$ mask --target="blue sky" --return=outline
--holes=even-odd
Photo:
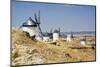
[[[43,32],[48,31],[50,31],[50,29],[54,29],[53,30],[58,28],[60,27],[62,32],[77,31],[95,31],[95,6],[88,6],[84,5],[86,6],[76,5],[60,4],[49,4],[43,3],[27,2],[17,2],[13,1],[12,4],[12,26],[18,26],[18,27],[30,17],[32,17],[33,20],[34,18],[34,13],[38,13],[39,9],[41,13],[41,23],[40,25]]]

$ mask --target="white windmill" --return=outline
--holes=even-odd
[[[86,37],[80,37],[80,45],[81,45],[85,46],[86,44]]]
[[[47,31],[43,36],[43,41],[47,42],[50,41],[50,35]]]
[[[60,34],[58,33],[61,31],[55,30],[54,29],[53,36],[53,41],[58,41],[59,39]]]
[[[67,34],[67,42],[71,42],[73,37],[73,33],[71,31],[71,34]]]
[[[41,40],[42,38],[42,32],[40,26],[40,10],[37,18],[36,12],[34,15],[35,19],[34,21],[30,16],[29,18],[26,22],[22,24],[21,29],[26,32],[28,32],[30,36],[36,38],[37,40]]]

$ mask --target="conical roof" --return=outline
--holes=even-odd
[[[53,33],[59,33],[59,32],[56,28]]]
[[[37,26],[37,24],[30,16],[29,18],[25,23],[24,22],[22,26]]]
[[[46,32],[42,35],[47,37],[51,35],[47,32]]]

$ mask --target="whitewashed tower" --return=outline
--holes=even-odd
[[[28,32],[30,36],[34,36],[38,34],[39,33],[39,29],[37,25],[34,20],[33,21],[31,17],[29,17],[29,19],[24,23],[23,24],[21,27],[23,31]]]
[[[73,33],[72,32],[69,34],[67,34],[67,40],[66,38],[67,42],[71,42],[73,38]]]
[[[54,30],[53,35],[53,41],[58,41],[59,39],[59,31],[58,30]]]

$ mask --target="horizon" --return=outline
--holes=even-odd
[[[47,32],[45,31],[49,32],[52,28],[54,30],[60,28],[61,30],[61,32],[70,32],[73,31],[71,32],[75,31],[73,32],[84,31],[95,31],[95,26],[96,22],[94,21],[96,21],[95,17],[96,19],[95,10],[96,12],[96,8],[95,6],[79,5],[62,4],[51,4],[53,3],[49,4],[47,3],[31,2],[33,3],[25,2],[17,2],[19,1],[15,2],[14,0],[12,2],[12,26],[18,27],[23,23],[30,17],[32,17],[33,21],[34,19],[34,13],[37,13],[40,9],[40,14],[41,12],[40,16],[41,20],[39,21],[41,21],[40,25],[43,32]]]

